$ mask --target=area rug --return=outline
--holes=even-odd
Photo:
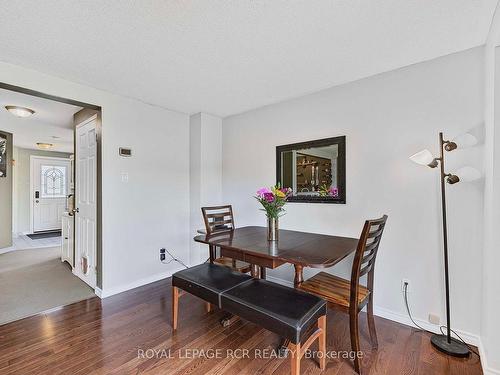
[[[93,290],[77,277],[73,275],[68,264],[60,262],[60,247],[45,248],[24,250],[18,250],[0,255],[0,325],[29,316],[57,307],[65,305],[96,296]]]

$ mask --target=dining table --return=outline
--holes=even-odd
[[[268,241],[267,236],[267,228],[259,226],[245,226],[230,230],[217,232],[210,234],[201,234],[195,237],[194,241],[209,245],[210,250],[210,259],[212,263],[216,256],[214,249],[218,248],[221,256],[250,263],[252,267],[252,276],[265,278],[266,269],[274,269],[286,263],[293,265],[295,269],[294,282],[296,288],[303,280],[303,269],[307,267],[325,269],[333,266],[355,251],[359,240],[355,238],[306,232],[280,229],[277,241]]]
[[[267,237],[267,228],[259,226],[246,226],[238,228],[199,235],[193,238],[197,242],[209,245],[210,252],[209,257],[211,263],[215,261],[217,248],[220,252],[219,256],[226,257],[246,262],[251,265],[251,275],[256,278],[266,278],[266,269],[274,269],[286,263],[293,265],[295,270],[294,281],[294,286],[298,287],[303,281],[303,269],[307,267],[323,269],[332,267],[352,253],[356,251],[359,239],[355,238],[306,232],[279,229],[278,241],[269,241]],[[281,355],[286,356],[288,344],[288,340],[282,340],[277,349]],[[230,325],[236,317],[230,315],[222,319],[221,324],[225,326]]]

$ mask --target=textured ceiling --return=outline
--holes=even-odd
[[[339,0],[291,1],[287,0],[191,1],[57,0],[0,0],[0,60],[28,67],[43,72],[187,113],[203,111],[221,116],[225,116],[320,90],[325,88],[480,45],[485,42],[497,0]]]
[[[51,143],[55,145],[52,151],[73,152],[73,114],[82,108],[66,104],[6,90],[0,88],[0,129],[12,133],[15,146],[23,148],[36,149],[36,142]],[[36,114],[27,118],[17,118],[4,109],[5,105],[14,105],[26,107],[34,110]]]

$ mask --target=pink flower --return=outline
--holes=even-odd
[[[328,191],[329,195],[335,197],[337,197],[339,192],[338,193],[338,188],[334,187],[331,187]]]
[[[270,203],[274,201],[274,197],[275,198],[273,193],[271,192],[267,192],[263,194],[263,198],[268,202]]]
[[[264,197],[266,193],[267,194],[271,193],[272,194],[271,190],[268,188],[262,188],[257,191],[257,196],[262,197]]]

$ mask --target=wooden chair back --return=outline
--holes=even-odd
[[[363,275],[368,274],[367,281],[367,287],[371,294],[373,289],[375,263],[378,250],[388,216],[386,215],[378,219],[370,220],[366,220],[360,238],[353,263],[351,278],[350,303],[350,307],[357,307],[357,297],[359,290],[359,280]]]
[[[206,232],[208,235],[219,232],[231,231],[235,229],[233,212],[231,205],[222,205],[224,206],[203,207],[201,208],[205,225]]]

